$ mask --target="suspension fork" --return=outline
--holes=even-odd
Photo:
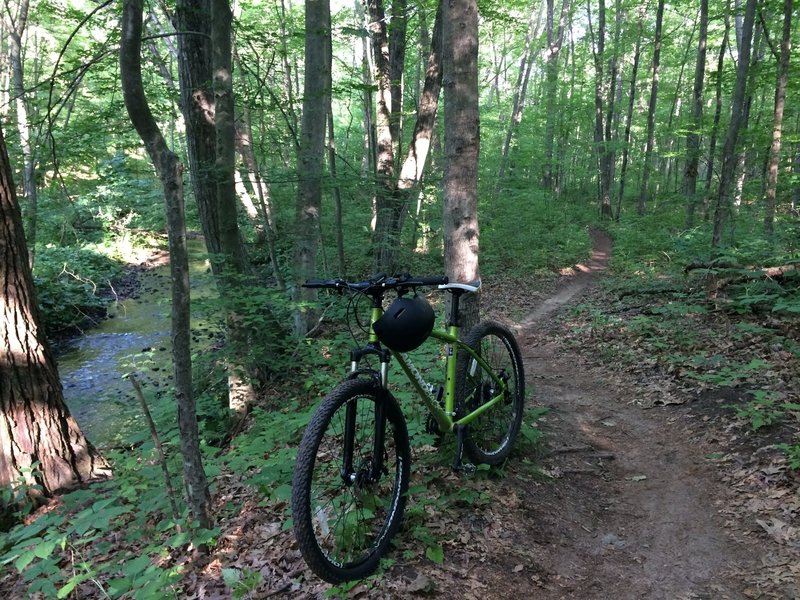
[[[383,475],[385,447],[388,393],[388,366],[391,356],[388,350],[382,349],[376,344],[370,343],[366,347],[351,350],[351,372],[347,379],[353,379],[367,372],[362,369],[358,369],[358,364],[365,355],[372,354],[377,355],[381,364],[380,372],[368,371],[373,377],[377,390],[377,400],[374,404],[374,417],[375,429],[373,438],[372,459],[367,471],[356,472],[354,465],[357,408],[357,398],[347,403],[345,414],[343,447],[344,459],[341,475],[347,484],[355,483],[360,478],[364,478],[361,483],[374,483]]]

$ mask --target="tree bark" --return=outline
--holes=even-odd
[[[65,403],[56,365],[41,323],[23,230],[21,214],[12,177],[12,172],[3,134],[0,129],[0,292],[2,296],[0,322],[0,481],[0,487],[23,485],[31,495],[50,494],[112,475],[109,466],[83,434]]]
[[[715,210],[712,238],[712,247],[717,248],[721,245],[724,232],[730,218],[731,202],[734,184],[736,163],[738,156],[736,152],[739,131],[744,117],[744,110],[746,87],[750,62],[751,45],[757,0],[747,0],[742,30],[741,44],[729,126],[726,136],[721,159],[722,163],[719,188]]]
[[[322,191],[327,111],[326,106],[331,83],[330,28],[330,0],[310,0],[306,3],[305,22],[305,70],[303,104],[298,165],[298,191],[295,220],[296,228],[294,256],[295,298],[296,302],[309,302],[315,299],[314,291],[301,287],[302,282],[317,275],[316,266]],[[314,312],[310,310],[296,310],[295,315],[295,336],[303,336],[313,327],[315,320]]]
[[[546,102],[546,117],[544,147],[544,172],[542,178],[542,183],[545,190],[554,191],[554,152],[555,142],[556,104],[558,88],[558,64],[563,38],[565,23],[569,13],[570,5],[570,0],[562,0],[562,6],[558,26],[555,27],[554,0],[547,0],[547,47],[545,61],[546,82],[545,86]]]
[[[143,142],[163,187],[167,217],[172,287],[171,332],[176,404],[178,408],[178,421],[186,491],[190,511],[201,527],[211,528],[209,487],[203,468],[195,406],[192,390],[190,335],[190,304],[188,258],[184,217],[182,166],[177,157],[168,147],[150,110],[143,88],[141,69],[141,43],[143,0],[124,0],[120,49],[120,74],[125,104],[132,123]]]
[[[404,217],[413,191],[421,182],[433,139],[442,81],[442,4],[440,0],[437,8],[424,82],[411,142],[401,167],[397,185],[398,195],[401,206],[397,214],[399,219],[395,226],[398,232],[402,230]]]
[[[778,177],[778,171],[781,149],[782,127],[789,68],[791,41],[791,20],[793,8],[793,0],[784,0],[784,19],[775,96],[772,139],[769,161],[764,220],[765,237],[772,240],[774,233],[774,219],[776,207],[776,197]]]
[[[512,139],[521,122],[530,75],[534,60],[534,55],[532,51],[532,40],[538,37],[538,32],[541,14],[535,22],[535,18],[539,7],[531,7],[522,55],[520,60],[518,76],[514,91],[512,106],[512,112],[501,153],[498,171],[494,189],[494,198],[499,197],[508,161]],[[548,12],[551,8],[553,0],[548,0]],[[547,169],[547,159],[543,169]],[[548,18],[552,16],[549,12]]]
[[[198,208],[206,247],[212,258],[212,269],[217,275],[221,265],[216,258],[222,254],[221,245],[215,175],[216,152],[215,107],[212,85],[211,0],[177,0],[174,14],[175,28],[178,34],[178,60],[182,110],[186,128],[187,155],[193,191]]]
[[[606,16],[605,0],[599,0],[597,20],[598,20],[596,35],[593,30],[591,19],[591,6],[587,1],[587,10],[590,33],[593,39],[592,47],[595,72],[594,101],[595,120],[594,137],[596,152],[599,188],[599,204],[601,218],[611,218],[613,214],[611,203],[611,186],[610,173],[607,169],[608,162],[607,158],[608,148],[605,141],[604,112],[604,99],[606,95],[606,88],[603,62],[605,54]]]
[[[640,13],[638,20],[638,34],[634,52],[628,101],[628,106],[625,121],[622,162],[620,169],[620,182],[615,219],[618,221],[620,217],[626,182],[626,175],[630,150],[632,122],[636,96],[636,87],[639,63],[640,59],[643,30],[643,15]]]
[[[722,109],[722,71],[724,64],[724,60],[728,45],[728,37],[730,33],[730,0],[728,0],[724,12],[724,31],[717,60],[717,66],[715,88],[715,110],[709,143],[706,178],[704,187],[703,198],[704,219],[708,218],[711,185],[713,178],[716,153],[716,148]]]
[[[38,204],[38,192],[35,179],[36,163],[35,153],[30,140],[31,129],[28,111],[28,102],[25,84],[23,58],[23,37],[27,24],[29,8],[29,0],[21,0],[16,13],[13,17],[9,0],[5,0],[6,10],[12,21],[9,31],[9,59],[11,70],[12,93],[15,101],[17,126],[23,158],[23,190],[27,205],[25,231],[31,264],[34,260],[37,226]]]
[[[652,81],[647,120],[647,138],[641,186],[637,208],[637,212],[641,215],[645,214],[649,190],[649,181],[652,168],[652,156],[654,147],[655,117],[658,90],[663,18],[665,4],[664,0],[659,0],[657,6],[652,73]]]
[[[451,281],[470,281],[479,277],[479,229],[477,209],[477,195],[480,131],[480,122],[478,106],[478,13],[477,0],[450,0],[443,4],[443,45],[450,50],[443,55],[444,120],[445,142],[443,189],[444,197],[444,235],[445,271]],[[478,321],[478,296],[470,293],[462,304],[463,326],[466,330]]]
[[[395,269],[396,251],[399,242],[397,226],[402,208],[402,204],[397,197],[395,175],[395,136],[394,125],[396,110],[393,106],[393,97],[391,52],[384,8],[382,0],[368,0],[367,5],[374,61],[378,87],[375,125],[376,131],[376,150],[377,154],[375,208],[376,213],[374,239],[374,267],[376,271],[392,273]]]
[[[697,183],[699,167],[700,149],[700,132],[702,128],[703,112],[703,90],[706,59],[708,24],[708,0],[700,0],[700,25],[695,74],[692,96],[692,124],[691,129],[687,134],[686,144],[687,148],[687,161],[684,176],[684,192],[687,202],[686,229],[692,228],[697,201]]]

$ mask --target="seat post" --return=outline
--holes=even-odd
[[[457,289],[448,289],[452,296],[447,326],[460,326],[459,304],[460,300],[460,296],[463,292],[463,290]]]

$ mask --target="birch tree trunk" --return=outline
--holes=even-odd
[[[499,197],[507,165],[512,139],[522,120],[524,104],[531,71],[534,60],[534,55],[531,47],[533,39],[537,38],[541,13],[535,22],[534,18],[538,11],[538,7],[532,7],[529,18],[517,80],[514,90],[512,112],[501,154],[497,177],[494,189],[494,198]],[[552,6],[553,0],[548,0],[548,11]],[[543,169],[547,169],[547,160]]]

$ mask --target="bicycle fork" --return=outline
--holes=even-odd
[[[372,455],[369,465],[364,464],[356,465],[354,459],[358,409],[357,398],[350,401],[346,407],[343,440],[344,458],[341,473],[341,477],[346,485],[367,485],[377,482],[384,473],[384,467],[386,428],[387,417],[386,412],[386,403],[388,391],[387,382],[389,357],[388,353],[384,350],[373,347],[367,347],[351,351],[351,372],[348,378],[355,378],[366,373],[372,375],[378,389],[378,397],[374,405],[374,423],[375,429],[373,439]],[[380,374],[370,370],[362,370],[358,368],[359,361],[365,354],[376,354],[380,357],[381,365]]]

